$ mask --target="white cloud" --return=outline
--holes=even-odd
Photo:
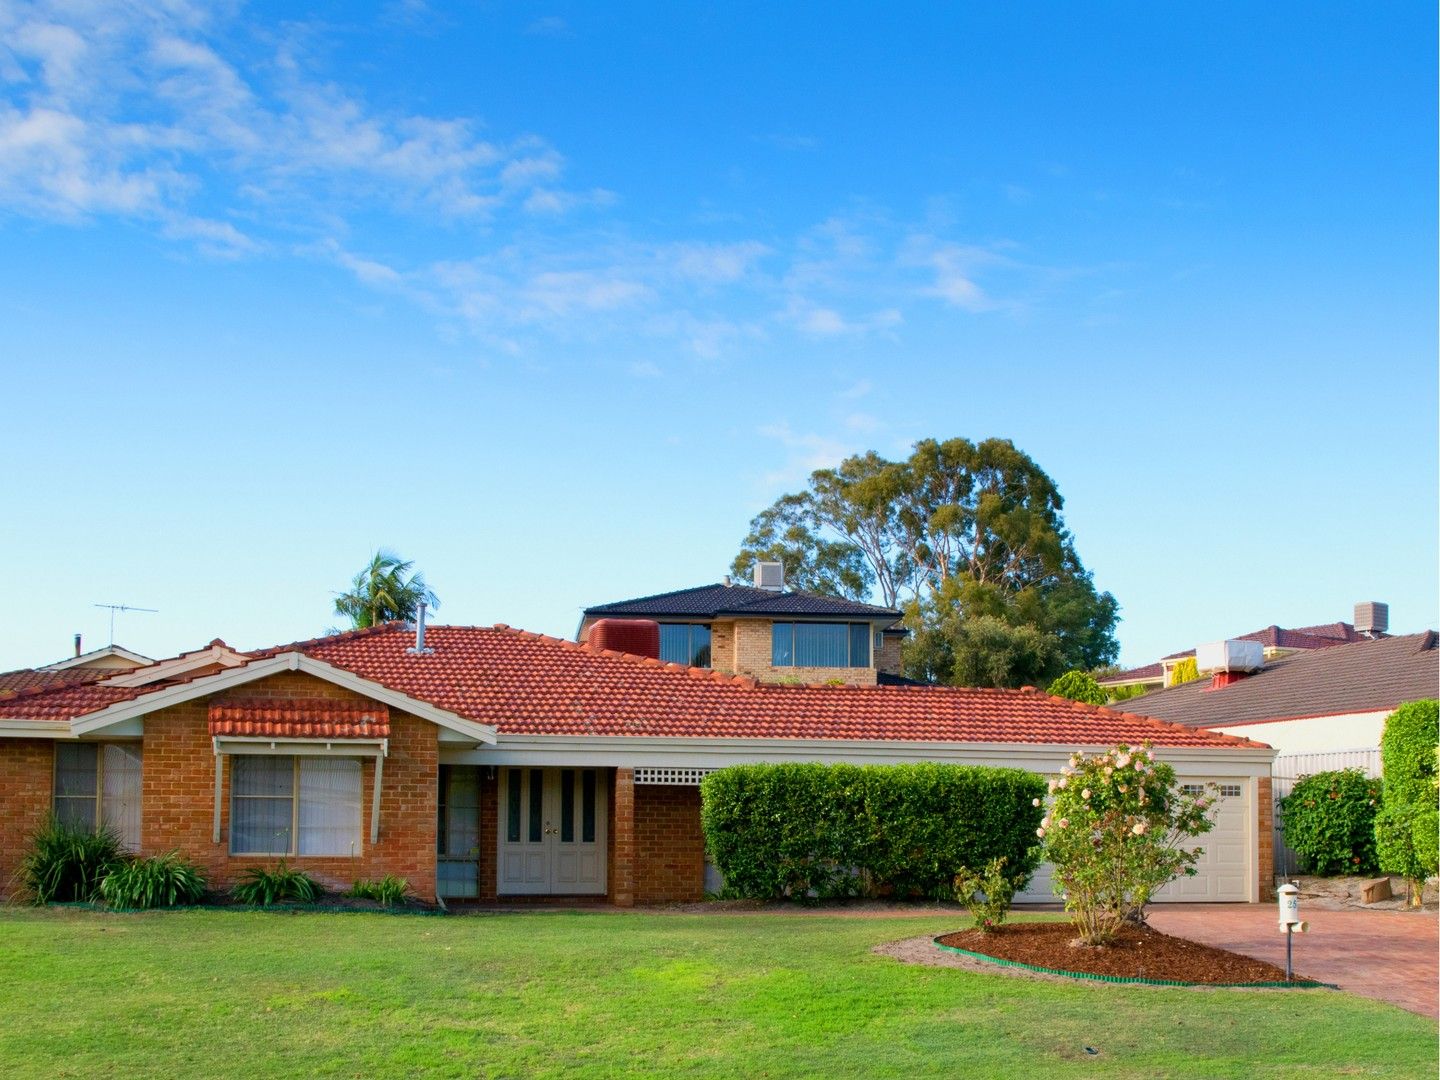
[[[627,365],[627,372],[634,377],[644,379],[660,378],[663,372],[657,365],[649,361],[635,361]]]
[[[870,394],[873,389],[873,384],[870,379],[862,378],[838,393],[839,397],[851,400],[857,400]]]

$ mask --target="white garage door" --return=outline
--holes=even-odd
[[[1158,902],[1248,901],[1250,897],[1249,851],[1256,837],[1250,821],[1248,792],[1252,780],[1213,778],[1185,783],[1214,783],[1220,787],[1220,799],[1215,828],[1192,843],[1203,851],[1196,865],[1196,876],[1178,878],[1156,892],[1154,899]],[[1057,903],[1061,900],[1052,890],[1051,866],[1047,862],[1038,868],[1027,890],[1015,896],[1016,903]]]

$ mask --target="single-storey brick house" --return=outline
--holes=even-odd
[[[425,628],[391,624],[244,654],[214,641],[209,648],[92,682],[30,689],[0,696],[0,881],[10,882],[29,833],[52,812],[72,821],[113,823],[133,850],[149,854],[175,849],[204,866],[214,886],[232,884],[245,868],[284,857],[334,887],[390,873],[406,877],[420,897],[462,901],[549,895],[606,897],[618,905],[700,899],[706,884],[698,782],[710,770],[736,763],[786,761],[881,763],[928,761],[1009,765],[1055,774],[1072,750],[1149,741],[1187,782],[1221,784],[1221,823],[1207,840],[1200,875],[1170,887],[1173,899],[1258,900],[1270,885],[1269,748],[1255,742],[1050,697],[1037,691],[874,686],[778,685],[495,626]],[[1034,897],[1048,899],[1042,873]]]

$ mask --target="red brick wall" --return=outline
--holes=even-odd
[[[31,833],[44,822],[52,806],[53,746],[51,740],[27,739],[0,739],[0,897],[8,896],[13,889],[15,874]]]
[[[225,771],[222,791],[220,844],[212,843],[215,761],[208,729],[208,700],[200,700],[149,714],[145,719],[142,808],[142,853],[153,854],[175,848],[204,867],[213,887],[224,888],[235,882],[245,868],[275,861],[261,857],[229,855],[229,766]],[[371,846],[369,827],[375,765],[372,758],[362,764],[362,846],[358,857],[299,856],[286,860],[332,888],[347,888],[357,877],[373,878],[393,874],[406,878],[418,897],[434,899],[438,766],[437,729],[430,723],[392,709],[389,754],[383,766],[379,844]],[[238,697],[357,699],[353,693],[302,673],[286,673],[248,684],[234,693]]]
[[[1259,899],[1263,901],[1274,901],[1274,836],[1272,779],[1268,776],[1257,779],[1258,817],[1258,859]]]
[[[700,822],[700,795],[698,786],[639,785],[634,787],[635,817],[634,841],[635,853],[634,895],[636,903],[656,903],[703,900],[704,848]]]

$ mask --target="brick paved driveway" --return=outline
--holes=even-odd
[[[1310,923],[1310,933],[1295,938],[1295,970],[1300,974],[1339,986],[1346,991],[1389,1002],[1422,1015],[1440,1017],[1440,942],[1436,914],[1346,910],[1338,911],[1302,909],[1301,916]],[[1284,966],[1284,937],[1279,931],[1275,904],[1160,904],[1148,909],[1148,920],[1157,930],[1228,949]]]

